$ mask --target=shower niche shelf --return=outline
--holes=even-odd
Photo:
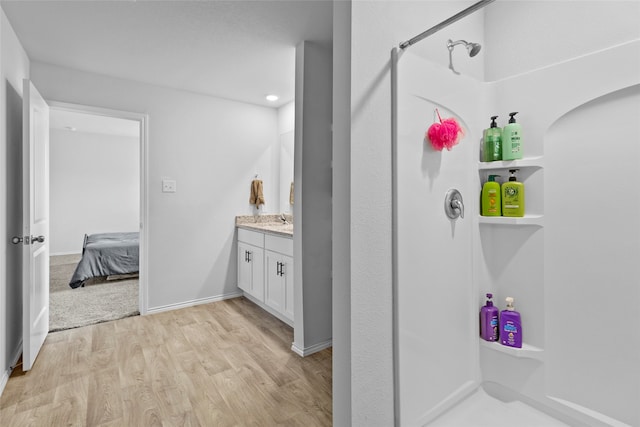
[[[529,157],[518,160],[501,161],[485,162],[479,162],[478,170],[482,170],[517,169],[534,168],[532,169],[540,168],[544,168],[543,160],[542,156],[537,156],[535,157]]]
[[[533,215],[526,215],[523,217],[506,217],[500,216],[496,217],[488,216],[479,216],[479,224],[507,225],[522,225],[543,226],[543,215],[531,214]]]
[[[513,169],[519,169],[518,180],[525,184],[526,192],[526,202],[527,212],[524,217],[508,217],[500,216],[494,217],[478,215],[478,224],[483,225],[518,226],[533,226],[544,227],[543,202],[542,190],[544,183],[544,161],[542,156],[534,156],[517,160],[486,162],[478,162],[478,169],[479,177],[481,185],[487,181],[489,175],[496,174],[502,176],[501,181],[506,181],[509,174],[508,170]]]
[[[490,342],[480,339],[479,341],[481,346],[497,352],[507,354],[514,357],[534,359],[540,361],[544,361],[544,350],[540,348],[530,345],[523,343],[522,348],[515,348],[506,346],[501,344],[497,342]]]

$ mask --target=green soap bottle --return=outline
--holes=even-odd
[[[486,162],[497,161],[502,159],[502,150],[501,146],[502,130],[497,127],[496,120],[498,116],[492,116],[490,127],[484,130],[483,135],[483,161]]]
[[[513,112],[509,114],[510,118],[508,124],[503,127],[502,134],[502,160],[509,160],[522,159],[523,155],[522,142],[522,128],[520,124],[516,123],[515,115],[519,113]]]
[[[489,175],[488,180],[483,186],[482,193],[482,216],[501,216],[501,185],[494,179],[500,175]]]
[[[515,174],[519,169],[512,169],[508,171],[511,173],[509,181],[502,184],[502,215],[506,217],[523,217],[525,213],[525,198],[524,183],[518,182]]]

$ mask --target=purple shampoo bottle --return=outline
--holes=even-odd
[[[480,313],[480,334],[481,338],[487,341],[498,341],[499,325],[498,321],[499,317],[499,310],[493,305],[491,293],[486,293],[487,298],[486,305],[481,308]]]
[[[500,333],[501,343],[506,346],[518,348],[522,348],[522,333],[520,312],[515,311],[513,304],[514,300],[512,297],[507,297],[506,300],[507,304],[507,308],[500,313]]]

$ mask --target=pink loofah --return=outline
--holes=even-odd
[[[430,126],[425,136],[428,138],[435,150],[440,151],[445,147],[449,152],[452,147],[456,145],[464,134],[464,131],[457,121],[453,118],[448,118],[444,120],[440,117],[439,111],[436,109],[440,123],[435,123]]]

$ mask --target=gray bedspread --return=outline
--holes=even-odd
[[[104,233],[85,235],[82,258],[78,264],[69,284],[72,289],[82,286],[86,280],[95,277],[136,273],[139,271],[139,232],[124,232],[122,233]]]

